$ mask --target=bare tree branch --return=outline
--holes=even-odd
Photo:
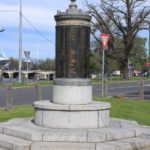
[[[122,63],[122,66],[124,66],[124,74],[126,73],[127,69],[127,64],[128,59],[133,53],[132,54],[132,49],[134,45],[134,41],[139,31],[146,29],[148,29],[146,25],[145,19],[146,21],[150,16],[150,9],[144,7],[144,5],[146,1],[144,0],[143,1],[139,0],[120,0],[115,2],[111,0],[98,0],[98,4],[91,3],[87,0],[86,4],[88,7],[90,11],[93,18],[92,25],[96,28],[96,32],[94,33],[95,32],[92,33],[94,37],[97,41],[98,43],[99,38],[97,38],[97,31],[107,33],[109,33],[111,38],[109,44],[108,42],[109,50],[106,54],[107,56],[111,58],[118,59],[118,61]],[[117,39],[121,40],[122,46],[121,44],[118,48],[115,41],[115,39]]]

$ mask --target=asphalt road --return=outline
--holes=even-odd
[[[109,84],[109,88],[108,95],[111,96],[116,96],[118,95],[125,96],[133,98],[137,98],[139,94],[138,95],[139,89],[139,82],[131,82],[129,83],[114,83]],[[35,90],[34,87],[28,87],[26,88],[15,88],[13,91],[13,93],[14,105],[31,104],[36,100]],[[41,88],[41,92],[42,100],[51,100],[52,98],[52,86],[42,86]],[[5,106],[6,94],[6,88],[4,87],[2,88],[1,86],[0,91],[0,107],[4,107]],[[150,99],[150,81],[145,81],[144,85],[145,99]],[[94,85],[93,86],[93,96],[101,96],[101,84],[96,84]]]

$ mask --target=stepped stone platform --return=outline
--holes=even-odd
[[[0,150],[150,150],[150,127],[142,126],[138,125],[136,122],[117,119],[111,118],[110,121],[110,125],[107,127],[91,129],[55,129],[43,127],[36,126],[33,122],[33,118],[21,118],[19,119],[13,119],[7,122],[0,124]]]

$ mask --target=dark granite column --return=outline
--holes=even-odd
[[[55,17],[56,23],[57,21],[56,30],[56,78],[89,78],[89,62],[90,32],[90,22],[91,18],[88,13],[89,12],[82,12],[81,10],[77,9],[77,5],[75,4],[75,0],[72,0],[71,4],[69,6],[69,10],[68,8],[66,12],[62,12],[58,11],[57,15]]]
[[[65,95],[65,100],[67,97],[68,95],[68,100],[66,100],[65,104],[72,104],[76,103],[80,104],[84,103],[88,103],[92,101],[92,97],[91,82],[89,78],[90,77],[89,72],[89,60],[90,38],[90,25],[91,17],[88,12],[78,9],[75,0],[71,0],[71,4],[69,5],[69,9],[68,9],[64,12],[58,11],[56,16],[55,14],[56,26],[56,79],[54,80],[53,97],[53,102],[60,103],[64,103],[60,99],[60,97],[64,97],[61,95]],[[82,99],[86,99],[86,95],[82,92],[90,93],[89,98],[87,98],[87,100],[82,100],[82,102],[80,97],[85,97]],[[73,98],[74,95],[78,95],[78,100]],[[66,89],[69,85],[70,89]],[[65,89],[67,90],[67,93],[65,94]],[[78,89],[73,89],[77,87],[78,85]]]

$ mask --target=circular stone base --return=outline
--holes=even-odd
[[[82,105],[64,105],[51,103],[50,101],[39,101],[34,103],[35,111],[35,119],[34,121],[36,125],[43,127],[55,128],[78,129],[91,128],[95,128],[104,127],[109,125],[109,113],[110,105],[109,103],[101,102],[94,102],[90,104]]]
[[[54,80],[53,91],[53,97],[52,99],[53,103],[60,104],[75,104],[73,105],[80,104],[88,104],[92,102],[92,88],[91,81],[88,79],[56,79]]]

